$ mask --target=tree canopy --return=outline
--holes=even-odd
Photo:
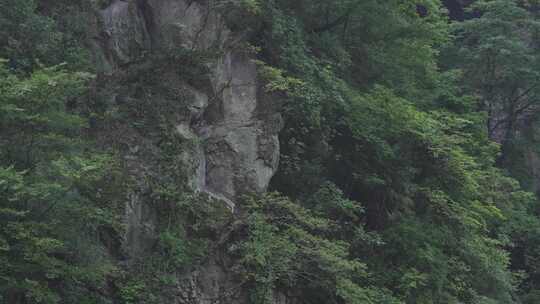
[[[88,1],[0,0],[0,109],[0,303],[130,303],[160,303],[174,275],[208,259],[211,249],[226,242],[230,269],[249,292],[251,304],[273,304],[275,291],[305,304],[413,304],[458,303],[479,304],[538,303],[540,299],[540,227],[538,191],[540,93],[539,4],[533,1],[501,0],[460,1],[461,20],[451,20],[444,2],[437,0],[277,0],[209,1],[223,14],[230,28],[245,33],[266,94],[279,106],[285,123],[279,139],[281,148],[280,165],[267,194],[245,196],[234,216],[217,207],[211,199],[189,190],[182,151],[191,148],[189,141],[173,136],[166,112],[174,111],[174,105],[148,102],[128,110],[100,99],[100,89],[92,63],[86,20],[68,12],[93,15],[95,9],[109,3]],[[103,144],[95,133],[103,124],[120,125],[126,123],[137,110],[139,128],[159,134],[159,172],[149,178],[146,196],[155,210],[157,236],[151,254],[129,264],[120,246],[125,230],[122,215],[137,176],[130,175],[119,139],[113,138]],[[192,56],[198,69],[194,73],[204,73],[204,56]],[[148,75],[126,79],[143,88]]]

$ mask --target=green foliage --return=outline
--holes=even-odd
[[[89,69],[89,51],[83,47],[84,39],[86,35],[86,29],[81,21],[82,11],[77,2],[57,3],[58,7],[53,4],[35,0],[20,1],[14,0],[0,0],[0,58],[9,58],[9,68],[29,73],[40,64],[52,65],[64,62],[70,63],[70,68]],[[47,16],[37,13],[38,9],[49,9],[51,14]],[[57,22],[56,18],[62,18],[62,23]]]
[[[2,120],[1,126],[4,131],[1,140],[6,149],[1,150],[1,159],[10,159],[17,168],[25,168],[30,166],[38,160],[55,158],[60,155],[52,153],[58,148],[67,145],[76,147],[76,135],[86,122],[75,113],[69,113],[66,108],[68,101],[81,94],[84,89],[84,83],[88,80],[90,75],[82,73],[69,73],[61,70],[61,66],[41,70],[34,73],[27,79],[20,79],[14,75],[8,75],[4,68],[1,72],[4,76],[0,81],[0,88],[2,96],[2,105],[0,115]]]
[[[269,194],[260,198],[252,197],[244,201],[245,214],[243,231],[248,234],[245,239],[235,246],[234,253],[240,255],[241,273],[252,290],[251,299],[253,303],[271,303],[277,289],[286,293],[300,293],[306,301],[316,303],[400,303],[384,290],[365,286],[364,282],[369,276],[366,265],[360,261],[350,256],[348,243],[330,237],[337,222],[323,218],[291,201],[276,194]]]
[[[0,57],[8,58],[12,61],[11,65],[25,69],[31,69],[37,60],[49,59],[55,49],[59,46],[60,40],[59,33],[54,30],[55,25],[53,21],[46,17],[38,15],[34,12],[37,10],[37,1],[32,1],[1,0],[0,5],[0,32],[1,50]]]
[[[518,276],[510,272],[511,253],[520,251],[512,241],[518,235],[511,231],[522,223],[537,224],[531,213],[536,199],[494,165],[500,154],[499,146],[490,141],[489,123],[494,117],[479,107],[474,94],[485,86],[474,81],[487,75],[477,63],[481,61],[476,46],[492,40],[491,48],[501,54],[507,49],[509,53],[500,64],[514,77],[519,77],[517,70],[534,73],[533,45],[526,43],[534,34],[535,22],[526,11],[510,1],[478,2],[474,8],[491,12],[454,26],[460,29],[456,46],[470,53],[444,59],[459,65],[447,65],[452,68],[465,66],[464,71],[453,69],[439,71],[439,49],[453,49],[451,30],[438,1],[406,2],[336,1],[331,4],[308,0],[293,3],[277,1],[265,1],[265,36],[260,42],[262,56],[272,68],[264,73],[269,88],[276,88],[285,98],[284,114],[286,125],[281,135],[282,159],[277,177],[273,181],[274,188],[301,201],[302,205],[337,223],[329,235],[347,243],[352,248],[350,258],[362,260],[370,269],[369,285],[390,290],[395,297],[407,303],[514,303]],[[514,35],[501,44],[493,43],[492,33],[500,34],[504,26],[519,28],[523,36],[509,30],[503,35]],[[496,88],[502,94],[521,92],[507,87],[504,78]],[[521,50],[507,48],[506,43],[525,47]],[[458,87],[467,80],[465,90]]]
[[[37,303],[56,303],[81,299],[81,293],[97,299],[102,296],[97,291],[105,286],[107,274],[115,269],[99,241],[102,229],[121,230],[115,211],[116,198],[122,195],[115,189],[119,174],[113,157],[88,150],[88,145],[81,140],[80,133],[86,124],[83,118],[66,110],[66,103],[82,93],[89,75],[65,72],[59,67],[43,69],[23,78],[10,74],[4,67],[0,67],[0,115],[2,119],[0,141],[3,147],[0,157],[0,183],[1,187],[0,210],[2,250],[0,254],[1,267],[0,292],[9,303],[20,303],[25,299]]]
[[[477,1],[470,9],[476,11],[481,17],[454,24],[453,28],[457,39],[456,43],[445,52],[451,60],[447,60],[448,65],[462,69],[464,73],[463,84],[471,94],[475,94],[478,98],[478,109],[488,112],[488,133],[491,138],[503,144],[507,166],[511,166],[512,159],[523,152],[519,144],[524,122],[536,119],[531,117],[538,106],[539,83],[540,77],[538,70],[540,59],[538,55],[538,45],[533,42],[538,36],[540,24],[531,12],[514,1],[500,0],[496,1]]]
[[[270,93],[275,92],[286,92],[292,89],[292,87],[297,86],[302,84],[301,81],[292,77],[288,77],[284,76],[284,72],[277,68],[266,65],[263,61],[256,61],[259,69],[258,71],[260,76],[266,84],[265,87],[266,92]]]
[[[91,37],[83,20],[90,20],[93,6],[105,7],[110,1],[26,1],[0,0],[0,56],[5,58],[0,71],[0,303],[158,303],[178,301],[172,291],[179,285],[179,273],[187,273],[225,248],[242,286],[249,290],[252,304],[273,303],[279,294],[300,298],[306,303],[364,304],[433,303],[538,303],[540,285],[540,224],[537,197],[523,189],[536,189],[537,179],[525,164],[538,164],[538,48],[537,2],[504,0],[476,1],[469,7],[469,20],[449,23],[440,1],[364,0],[220,0],[205,2],[222,13],[233,31],[243,31],[250,40],[264,90],[282,105],[285,128],[280,135],[281,165],[271,187],[283,193],[252,196],[238,202],[238,212],[232,216],[222,203],[189,189],[196,161],[188,156],[198,152],[203,143],[177,135],[176,122],[190,116],[182,88],[172,88],[158,76],[173,68],[190,86],[211,90],[211,64],[224,50],[203,51],[172,48],[146,55],[147,62],[130,65],[118,83],[135,94],[118,93],[115,106],[99,100],[82,101],[94,77],[78,71],[89,70],[89,51],[82,46]],[[109,129],[118,124],[151,141],[156,173],[145,175],[143,200],[154,212],[155,238],[151,249],[119,268],[123,228],[120,218],[128,180],[116,152],[104,153],[88,136],[96,128]]]

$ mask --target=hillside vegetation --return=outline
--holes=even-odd
[[[540,126],[540,5],[531,0],[479,0],[468,3],[433,0],[210,0],[224,17],[230,29],[244,38],[243,46],[257,63],[261,86],[284,118],[280,136],[280,164],[267,193],[247,195],[237,202],[234,214],[187,186],[189,171],[177,157],[194,143],[175,137],[167,121],[173,105],[146,103],[116,108],[100,95],[103,82],[89,45],[88,17],[110,1],[0,0],[0,257],[0,304],[203,303],[162,300],[176,297],[165,290],[176,282],[171,273],[186,272],[210,259],[217,247],[226,248],[231,271],[254,304],[272,304],[276,290],[299,304],[429,304],[479,304],[540,303]],[[160,133],[158,171],[147,195],[159,219],[149,253],[135,262],[129,262],[121,243],[125,232],[124,207],[132,189],[142,182],[126,168],[121,139],[104,133],[132,120],[138,116],[136,128],[146,137]],[[184,66],[193,80],[205,72],[204,61],[215,54],[190,53],[166,58]],[[148,78],[123,79],[143,88]],[[151,77],[154,69],[140,72]]]

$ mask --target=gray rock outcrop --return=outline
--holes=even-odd
[[[257,80],[257,69],[250,56],[235,48],[233,36],[218,13],[214,12],[211,8],[192,1],[174,0],[123,1],[117,0],[101,11],[102,39],[98,52],[105,61],[102,65],[102,72],[110,74],[123,73],[123,67],[142,61],[145,54],[164,52],[174,50],[201,51],[217,50],[222,53],[214,60],[206,64],[209,72],[204,86],[196,88],[189,85],[171,69],[158,76],[163,85],[185,91],[189,96],[179,97],[179,104],[190,98],[186,105],[188,114],[178,119],[176,128],[182,137],[199,140],[201,147],[194,149],[201,155],[194,155],[194,161],[199,163],[194,188],[223,199],[232,207],[235,199],[243,193],[265,191],[271,178],[277,169],[279,153],[279,142],[277,136],[280,126],[279,115],[268,111],[265,107],[272,107],[257,97],[260,93]]]
[[[270,100],[261,89],[257,77],[257,68],[251,57],[237,46],[238,37],[228,29],[222,17],[207,2],[184,0],[114,0],[106,7],[100,10],[96,17],[93,43],[97,70],[106,85],[112,102],[135,107],[143,97],[148,104],[164,100],[173,106],[162,111],[171,118],[175,135],[190,144],[178,151],[191,189],[206,193],[224,203],[233,211],[238,198],[245,193],[260,193],[265,191],[278,166],[279,150],[278,133],[281,127],[281,119]],[[156,145],[149,136],[152,130],[145,130],[145,135],[129,126],[117,127],[105,137],[121,138],[127,147],[125,158],[129,172],[137,182],[126,208],[127,233],[123,247],[129,256],[137,256],[143,251],[152,249],[145,246],[153,236],[155,215],[146,201],[146,194],[151,187],[144,181],[156,171]],[[178,275],[179,281],[177,303],[246,303],[246,292],[235,290],[235,283],[225,268],[210,257],[210,262],[195,271]],[[188,79],[189,68],[181,63],[160,64],[159,69],[152,69],[165,54],[182,54],[217,53],[200,67],[206,73],[197,73],[197,79]],[[143,76],[152,78],[152,82],[138,83],[132,80]],[[137,118],[145,120],[150,113],[138,113]],[[276,303],[285,303],[281,296],[276,296]]]

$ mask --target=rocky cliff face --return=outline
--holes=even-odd
[[[192,190],[206,193],[224,203],[234,213],[236,200],[242,194],[265,191],[271,178],[277,169],[279,152],[278,132],[281,126],[280,116],[259,87],[256,66],[249,55],[238,47],[239,38],[228,29],[218,11],[205,1],[176,0],[115,0],[99,11],[94,22],[93,45],[99,77],[110,103],[136,108],[144,99],[147,104],[165,104],[172,105],[162,110],[175,127],[173,132],[185,142],[189,144],[189,148],[178,150],[187,179],[187,183]],[[136,182],[125,212],[127,231],[123,247],[131,258],[150,249],[156,228],[156,213],[148,202],[147,195],[150,187],[146,181],[149,176],[159,174],[159,150],[150,130],[140,130],[134,127],[123,125],[110,128],[104,136],[114,138],[126,147],[124,156],[128,169]],[[246,293],[238,289],[220,260],[211,256],[207,265],[187,274],[180,274],[176,303],[242,303]],[[187,76],[191,67],[181,61],[176,64],[158,63],[166,54],[188,54],[181,58],[209,53],[216,54],[199,67],[205,73],[197,73],[195,81]],[[143,109],[134,120],[153,119]],[[150,76],[154,81],[140,84],[133,79]]]
[[[272,105],[259,95],[256,66],[248,55],[236,49],[235,36],[227,28],[219,14],[209,6],[192,1],[167,0],[127,1],[117,0],[101,11],[101,23],[98,56],[102,73],[113,76],[127,72],[130,65],[143,62],[148,54],[175,50],[202,51],[217,51],[221,54],[207,65],[209,73],[199,87],[194,87],[183,80],[181,73],[174,68],[161,70],[162,75],[155,75],[166,89],[183,91],[177,102],[184,106],[177,122],[177,131],[182,137],[200,140],[200,155],[196,155],[198,166],[194,187],[222,198],[231,204],[238,195],[248,192],[261,192],[265,190],[277,167],[279,146],[277,135],[280,127],[280,117],[270,109]]]

